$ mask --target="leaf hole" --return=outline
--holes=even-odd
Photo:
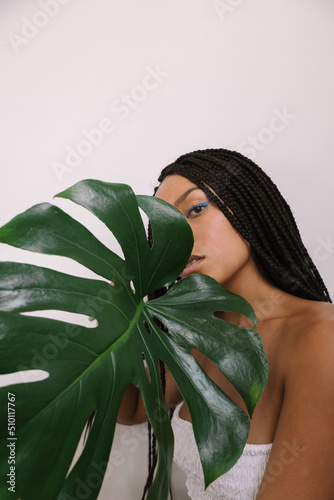
[[[135,285],[134,287],[134,283],[131,279],[130,283],[130,287],[133,293],[135,294],[136,292]]]
[[[142,354],[142,359],[143,363],[147,378],[149,383],[151,383],[149,368],[148,368],[145,355],[143,351],[141,354]]]
[[[140,214],[142,219],[146,234],[147,239],[149,239],[149,228],[148,230],[149,224],[149,219],[146,213],[139,207],[138,206]]]
[[[70,200],[62,198],[53,198],[53,203],[61,208],[85,227],[103,244],[125,261],[125,259],[123,251],[117,239],[107,226],[99,218],[84,207],[74,203]],[[72,258],[70,262],[73,262]]]
[[[148,333],[151,334],[150,326],[149,325],[147,321],[145,320],[144,319],[143,323]]]
[[[191,353],[195,359],[198,364],[209,378],[222,390],[224,391],[227,396],[231,399],[246,413],[248,413],[247,408],[241,396],[237,390],[213,360],[208,357],[197,348],[191,348]],[[231,359],[228,364],[235,364],[235,360]],[[228,362],[227,356],[225,356],[224,362]]]
[[[94,410],[91,414],[87,421],[85,429],[84,438],[84,442],[85,444],[89,435],[89,433],[93,425],[96,415],[96,410]]]
[[[169,332],[168,333],[168,329],[161,321],[161,320],[156,317],[153,317],[153,322],[157,325],[159,329],[163,331],[164,333],[168,334]]]
[[[41,381],[46,379],[49,377],[49,373],[43,370],[33,369],[31,370],[24,370],[9,374],[0,375],[0,387],[4,387],[13,385],[18,384],[27,383],[31,383]]]
[[[96,410],[94,410],[91,414],[86,423],[82,431],[81,436],[79,441],[74,455],[70,466],[67,472],[66,479],[80,458],[84,450],[84,448],[86,444],[87,438],[94,422],[96,415]]]
[[[147,229],[147,237],[150,249],[152,249],[154,245],[154,241],[152,227],[151,223],[149,221]]]
[[[35,310],[37,311],[22,312],[21,315],[27,316],[40,317],[48,319],[53,319],[65,322],[74,325],[83,326],[87,328],[96,328],[98,325],[97,320],[93,316],[65,311],[59,310]],[[96,312],[92,309],[90,312],[93,314]]]

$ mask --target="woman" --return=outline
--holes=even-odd
[[[334,498],[334,477],[332,470],[334,459],[334,312],[328,292],[315,266],[302,243],[292,212],[274,184],[258,166],[238,153],[218,149],[194,152],[184,155],[163,170],[160,176],[156,196],[176,206],[186,217],[194,233],[194,247],[188,264],[181,276],[196,273],[209,275],[230,291],[243,296],[253,307],[258,317],[257,330],[260,335],[268,358],[269,368],[268,382],[254,413],[245,450],[236,465],[229,472],[218,479],[204,492],[202,478],[198,481],[201,471],[194,442],[189,412],[171,376],[166,372],[166,402],[169,407],[178,406],[173,419],[173,425],[176,438],[175,459],[187,473],[187,488],[192,499],[265,500],[329,500]],[[135,423],[145,420],[145,409],[136,389],[132,386],[127,389],[119,417],[121,423]],[[195,356],[208,375],[241,407],[245,409],[241,397],[209,359],[199,353]],[[241,326],[250,326],[245,318],[236,314],[226,313],[222,317]]]

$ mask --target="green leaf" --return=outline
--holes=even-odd
[[[258,335],[254,330],[239,328],[214,316],[214,311],[235,311],[255,321],[254,311],[245,300],[228,292],[208,276],[193,275],[179,281],[163,296],[148,302],[145,297],[153,291],[174,283],[187,263],[193,244],[191,229],[182,214],[166,203],[153,197],[135,195],[129,186],[86,179],[58,195],[83,206],[104,222],[120,243],[125,259],[114,253],[78,222],[57,207],[44,203],[33,207],[0,228],[0,242],[35,252],[69,257],[90,269],[102,279],[87,279],[28,264],[0,262],[0,374],[39,369],[48,372],[48,378],[38,382],[18,384],[0,389],[0,442],[7,440],[8,392],[15,394],[16,442],[16,497],[25,500],[68,500],[79,497],[80,487],[85,486],[87,500],[97,499],[109,458],[117,416],[124,392],[129,383],[134,384],[141,392],[158,443],[158,462],[154,481],[147,496],[148,500],[167,500],[173,449],[173,434],[164,403],[159,374],[159,360],[163,361],[174,378],[189,408],[207,485],[231,467],[241,455],[249,430],[249,417],[209,379],[190,352],[194,347],[212,359],[240,393],[251,415],[265,385],[267,374],[266,358]],[[63,321],[22,314],[42,310],[56,310],[84,314],[97,320],[97,327],[90,328]],[[0,452],[0,499],[14,498],[7,488],[8,448],[2,446]],[[69,470],[78,442],[88,420],[94,411],[95,417],[82,453],[73,468]],[[150,221],[153,243],[149,245],[138,206],[146,213]]]

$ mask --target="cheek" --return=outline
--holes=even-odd
[[[207,217],[199,218],[190,223],[193,233],[196,246],[199,245],[202,247],[214,249],[220,247],[224,239],[224,233],[226,232],[226,228],[224,226],[224,221],[221,216],[217,217],[211,217]]]
[[[212,241],[217,245],[217,248],[221,248],[225,246],[229,246],[235,238],[235,231],[233,227],[230,223],[225,217],[220,215],[211,220],[208,226],[210,233]]]
[[[191,225],[194,237],[194,249],[201,253],[205,253],[208,258],[210,254],[216,258],[221,254],[224,247],[229,246],[231,238],[230,231],[230,225],[228,221],[219,214],[214,217],[203,217],[202,220],[194,221]]]
[[[225,218],[222,220],[216,221],[212,228],[212,243],[217,250],[216,255],[220,254],[222,258],[226,259],[227,255],[231,261],[237,261],[241,258],[248,258],[250,251],[249,245],[234,228],[230,222]]]

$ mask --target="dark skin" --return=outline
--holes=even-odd
[[[247,442],[254,444],[274,443],[257,500],[330,500],[334,499],[334,475],[332,471],[334,459],[334,308],[332,304],[303,299],[284,292],[266,281],[254,263],[248,243],[241,237],[217,207],[211,202],[205,205],[208,199],[205,193],[189,180],[178,175],[170,175],[162,183],[155,195],[177,207],[188,219],[194,234],[194,246],[191,259],[194,263],[185,269],[181,276],[197,272],[211,276],[229,290],[242,296],[253,306],[258,318],[256,329],[261,337],[269,362],[269,378],[263,394],[254,412]],[[143,422],[147,417],[141,396],[135,386],[129,386],[125,394],[119,416],[119,423],[132,424]],[[215,365],[199,351],[193,351],[194,356],[206,372],[242,409],[246,409],[241,397]],[[182,398],[171,375],[166,372],[166,405],[172,407],[182,402]],[[241,326],[252,326],[247,319],[239,315],[218,313],[225,319]],[[182,419],[192,421],[187,407],[184,402],[179,412]]]

